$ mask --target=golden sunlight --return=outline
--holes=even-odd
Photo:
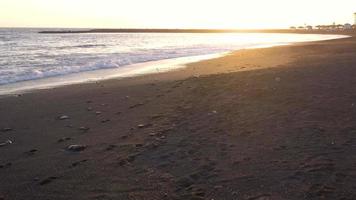
[[[2,0],[0,3],[0,26],[7,27],[25,26],[40,27],[75,27],[124,28],[286,28],[291,25],[300,24],[323,24],[352,22],[352,7],[354,3],[352,0],[343,0],[330,2],[320,1],[310,1],[306,0],[298,1],[273,0],[267,1],[254,0],[246,1],[226,0],[214,1],[198,0],[194,1],[184,0],[176,0],[172,1],[160,0],[143,1],[139,0],[104,0],[100,1],[94,0],[78,0],[74,1],[70,0],[53,1],[43,0]],[[322,3],[324,9],[319,9]]]

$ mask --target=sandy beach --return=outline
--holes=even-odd
[[[176,71],[130,78],[67,86],[0,98],[0,200],[50,200],[165,199],[194,199],[291,200],[310,199],[351,200],[356,198],[356,38],[342,39],[259,49],[240,50],[224,57],[190,64],[186,68]]]

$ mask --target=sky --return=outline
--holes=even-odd
[[[70,28],[221,28],[244,29],[275,28],[287,28],[290,26],[328,24],[335,23],[353,23],[353,13],[356,12],[356,0],[0,0],[0,27],[47,27]]]

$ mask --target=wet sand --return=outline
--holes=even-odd
[[[183,70],[120,80],[113,80],[54,88],[0,99],[0,199],[42,200],[93,199],[226,199],[261,200],[337,199],[350,200],[356,198],[356,38],[348,38],[338,40],[308,43],[263,49],[240,50],[225,57],[191,64]]]

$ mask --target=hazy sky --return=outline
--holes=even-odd
[[[353,13],[356,12],[356,0],[0,0],[0,27],[64,27],[103,28],[284,28],[294,25],[303,25],[304,23],[313,25],[320,24],[329,24],[333,22],[340,23],[353,23]]]

